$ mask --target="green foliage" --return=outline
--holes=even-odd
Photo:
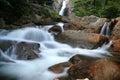
[[[44,17],[51,17],[53,19],[57,19],[61,17],[55,12],[57,11],[55,11],[49,7],[44,5],[44,3],[48,3],[46,2],[51,1],[53,0],[0,0],[0,17],[1,19],[2,17],[5,22],[5,24],[17,24],[21,22],[21,23],[27,21],[29,22],[33,17],[36,13],[37,14]],[[25,19],[24,20],[24,21],[21,20]],[[34,6],[33,4],[34,2]],[[38,3],[35,3],[36,2]]]
[[[29,10],[26,0],[0,0],[0,7],[1,15],[4,19],[8,25],[9,24],[12,23],[17,20],[24,15],[28,13],[28,8]]]
[[[47,7],[42,6],[40,10],[39,15],[46,17],[50,17],[54,19],[60,18],[60,17],[57,12],[52,9],[51,8],[46,6]]]
[[[76,16],[80,16],[83,17],[81,16],[91,15],[95,15],[101,17],[114,18],[120,16],[120,7],[119,3],[120,5],[120,0],[73,0],[74,2],[74,8],[73,12],[75,12]]]
[[[111,0],[109,3],[110,4],[106,6],[104,10],[103,12],[102,10],[102,15],[103,17],[112,18],[120,16],[120,7],[118,3],[116,2],[113,3]]]

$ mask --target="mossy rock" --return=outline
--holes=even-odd
[[[51,17],[52,19],[56,19],[60,18],[60,17],[56,11],[51,8],[46,6],[42,6],[40,9],[39,15],[46,17]]]

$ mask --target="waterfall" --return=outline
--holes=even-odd
[[[67,74],[67,69],[70,67],[66,68],[65,68],[64,72],[57,74],[54,73],[48,70],[48,67],[55,64],[62,62],[68,61],[71,57],[77,54],[89,56],[94,57],[104,57],[106,55],[110,55],[108,51],[107,50],[111,44],[112,43],[103,46],[99,48],[91,50],[87,49],[77,48],[73,48],[69,45],[60,43],[55,41],[54,38],[54,36],[49,33],[46,29],[46,27],[41,28],[39,27],[28,27],[30,28],[25,28],[14,30],[5,35],[5,34],[1,36],[0,35],[0,39],[10,40],[25,41],[32,41],[40,44],[40,50],[41,52],[37,54],[39,54],[43,56],[39,58],[34,60],[28,61],[18,60],[11,56],[3,53],[1,49],[0,51],[0,55],[2,55],[0,59],[6,58],[10,60],[11,61],[15,61],[15,63],[5,63],[4,66],[0,66],[0,74],[11,77],[13,77],[18,78],[15,80],[53,80],[53,78],[61,76]],[[9,53],[10,50],[9,49],[5,52],[8,53]],[[12,52],[14,53],[14,49]],[[0,62],[4,62],[1,60]],[[13,47],[12,47],[10,48],[15,48]],[[3,63],[0,63],[1,64]]]
[[[53,41],[54,39],[52,35],[51,37],[51,34],[46,31],[48,30],[44,29],[47,27],[39,29],[39,27],[37,28],[30,27],[28,28],[24,28],[16,30],[15,30],[11,32],[7,35],[0,38],[5,38],[19,40],[28,40],[40,42],[49,40],[47,41]],[[18,36],[18,34],[19,34],[19,35]]]
[[[62,32],[64,32],[64,26],[63,28],[64,24],[63,23],[59,23],[56,25],[60,26]]]
[[[108,36],[110,35],[110,26],[111,22],[105,22],[100,32],[100,34]]]
[[[59,15],[63,16],[64,15],[64,11],[66,7],[66,1],[65,0],[62,2],[62,6],[59,12]]]
[[[0,62],[4,61],[7,62],[15,62],[13,59],[8,56],[0,49]]]

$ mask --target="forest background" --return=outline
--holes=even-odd
[[[94,15],[101,17],[112,18],[114,18],[120,16],[120,0],[73,0],[74,2],[74,7],[73,11],[75,12],[75,15],[79,16]]]

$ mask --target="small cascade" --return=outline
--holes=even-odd
[[[2,62],[15,62],[12,58],[8,56],[0,49],[0,64],[2,60]]]
[[[39,58],[34,60],[29,61],[17,60],[15,58],[16,54],[15,56],[14,54],[8,55],[10,51],[11,52],[14,53],[14,49],[15,47],[13,46],[6,51],[4,54],[2,50],[0,50],[0,54],[2,58],[0,58],[0,62],[3,62],[5,60],[12,61],[16,63],[8,63],[6,62],[5,66],[2,67],[1,65],[0,70],[0,74],[4,74],[5,76],[16,77],[17,79],[18,80],[52,80],[56,77],[58,77],[67,74],[67,69],[70,67],[65,68],[64,72],[57,74],[54,73],[48,70],[48,66],[49,68],[50,66],[61,62],[65,62],[67,61],[73,56],[77,54],[89,56],[94,57],[106,57],[103,55],[109,55],[111,56],[107,50],[110,46],[112,43],[112,42],[99,48],[90,50],[88,49],[77,48],[73,48],[69,45],[60,43],[55,41],[54,38],[54,36],[49,33],[45,28],[46,27],[41,28],[37,27],[31,27],[27,28],[24,28],[12,31],[5,35],[1,36],[0,35],[0,39],[15,40],[20,41],[18,40],[28,41],[32,41],[38,43],[40,43],[40,50],[41,52],[39,53],[42,57]]]
[[[9,33],[9,31],[2,29],[0,29],[0,36],[7,35],[5,34]]]
[[[64,24],[63,23],[59,23],[56,25],[60,26],[62,32],[64,32]]]
[[[104,50],[108,50],[113,43],[113,41],[111,41],[107,44],[103,44],[101,48],[100,49]],[[99,48],[98,47],[98,49],[99,49]]]
[[[13,59],[17,59],[16,50],[16,46],[14,45],[11,46],[3,53]]]
[[[100,34],[107,36],[110,36],[110,26],[111,22],[105,22],[100,32]]]
[[[15,30],[11,32],[7,35],[0,38],[6,39],[10,39],[21,40],[25,40],[36,41],[40,42],[45,41],[53,41],[54,40],[53,36],[50,35],[52,34],[48,33],[49,32],[45,30],[47,29],[41,28],[36,28],[30,27],[28,28],[24,28],[16,30]],[[19,34],[19,35],[18,36],[18,34]]]
[[[66,0],[63,0],[61,10],[60,8],[59,15],[63,16],[64,15],[64,11],[66,7]]]

